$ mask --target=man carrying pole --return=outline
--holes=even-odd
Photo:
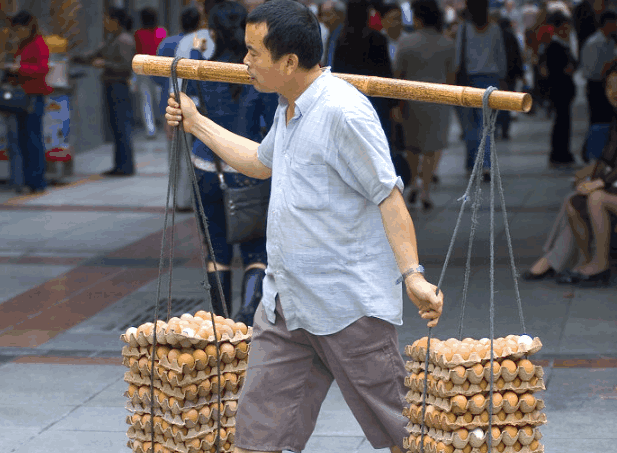
[[[281,94],[272,129],[260,144],[233,134],[198,113],[190,98],[181,94],[181,109],[172,96],[165,116],[172,127],[183,122],[184,130],[196,136],[230,165],[251,178],[272,178],[267,237],[268,266],[263,286],[264,295],[256,315],[249,364],[236,419],[236,452],[259,451],[303,450],[315,426],[319,409],[334,379],[372,446],[401,452],[407,419],[403,418],[405,372],[394,325],[402,325],[402,293],[397,281],[402,273],[408,295],[430,327],[436,325],[442,312],[443,294],[424,279],[418,257],[414,227],[402,197],[403,184],[394,171],[385,135],[369,100],[349,84],[319,66],[322,48],[318,21],[308,8],[291,0],[273,0],[256,8],[248,17],[246,31],[247,56],[244,61],[256,90]]]

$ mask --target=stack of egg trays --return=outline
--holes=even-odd
[[[128,399],[126,407],[131,414],[127,418],[129,440],[127,444],[135,453],[187,453],[216,452],[217,418],[221,415],[220,451],[227,452],[233,451],[237,402],[245,378],[248,356],[248,344],[252,336],[252,329],[248,328],[248,333],[234,332],[233,338],[224,333],[218,344],[228,343],[234,345],[233,354],[221,353],[221,382],[219,383],[216,354],[205,354],[208,345],[215,344],[213,337],[205,340],[175,333],[167,334],[162,328],[157,334],[157,357],[154,362],[154,380],[155,416],[151,417],[151,367],[153,335],[145,335],[140,327],[137,335],[122,335],[121,339],[128,344],[122,349],[123,363],[129,369],[123,379],[130,385],[125,395]],[[166,355],[170,347],[177,348],[182,352],[199,357],[191,367],[186,364],[180,365],[176,359],[170,361]],[[154,429],[154,449],[152,445],[152,429]],[[220,392],[221,405],[217,404]]]
[[[489,423],[490,373],[490,340],[465,339],[462,343],[455,340],[448,341],[454,350],[440,340],[432,339],[429,358],[424,437],[424,452],[429,453],[484,453],[488,452],[487,431]],[[538,426],[546,423],[543,401],[535,398],[534,393],[545,389],[542,367],[530,363],[525,357],[542,349],[538,337],[529,342],[520,342],[518,336],[511,335],[494,341],[492,447],[493,452],[506,452],[539,453],[544,451]],[[407,362],[406,369],[411,374],[406,377],[405,384],[410,390],[405,398],[410,405],[404,409],[403,414],[411,420],[407,427],[409,435],[404,441],[404,446],[410,453],[421,452],[422,397],[424,389],[424,379],[427,337],[406,348],[406,353],[412,360]],[[457,350],[463,342],[467,343],[467,353],[460,355]],[[500,365],[506,361],[515,362],[515,369]]]

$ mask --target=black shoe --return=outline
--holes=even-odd
[[[223,295],[228,317],[231,318],[231,310],[232,306],[231,295],[231,273],[230,269],[225,271],[211,272],[207,273],[209,283],[211,288],[210,292],[212,303],[212,307],[215,314],[221,316],[225,316],[224,309],[223,310],[224,305],[221,299],[216,276],[215,274],[218,274],[221,281],[221,285],[223,290]]]
[[[607,269],[598,273],[590,275],[578,274],[580,276],[577,285],[581,287],[594,287],[603,285],[605,286],[609,284],[611,274],[609,269]]]
[[[487,183],[491,181],[491,178],[490,173],[486,172],[487,173],[483,173],[482,180],[483,182]]]
[[[433,204],[430,200],[421,200],[422,206],[423,211],[428,211],[432,209],[433,209],[434,205]]]
[[[124,172],[117,169],[112,169],[100,174],[103,176],[133,176],[135,172],[129,172],[131,173]]]
[[[437,175],[433,175],[432,178],[431,182],[434,184],[438,184],[440,183],[440,179]]]
[[[581,276],[578,272],[574,272],[568,269],[567,269],[556,275],[555,281],[559,284],[577,284],[580,280]]]
[[[413,189],[410,193],[408,197],[408,204],[413,205],[416,203],[418,192],[416,189]]]
[[[536,281],[543,280],[545,279],[554,277],[556,274],[554,269],[550,267],[545,271],[546,272],[540,274],[536,274],[532,272],[529,270],[525,271],[522,275],[522,278],[527,281]]]
[[[263,280],[265,276],[265,269],[257,268],[253,268],[246,271],[243,278],[242,293],[242,305],[239,312],[235,318],[237,322],[242,322],[248,326],[252,326],[254,321],[254,316],[263,294]]]
[[[194,212],[194,210],[192,206],[188,207],[176,207],[175,211],[178,213],[189,213]]]

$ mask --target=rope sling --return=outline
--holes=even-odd
[[[503,188],[494,141],[494,135],[498,110],[489,108],[489,97],[496,87],[488,87],[483,96],[483,133],[472,171],[464,195],[456,201],[462,201],[457,220],[438,283],[436,292],[438,296],[454,246],[466,204],[470,199],[470,194],[473,188],[471,227],[469,242],[468,246],[462,299],[458,330],[458,337],[462,340],[463,325],[470,277],[472,248],[478,222],[478,212],[480,205],[482,170],[482,164],[488,138],[491,165],[490,172],[490,265],[489,269],[490,289],[489,319],[490,357],[489,407],[488,429],[486,433],[489,453],[492,451],[492,429],[494,378],[494,308],[495,258],[495,183],[497,183],[504,220],[505,230],[516,299],[522,332],[526,335],[526,331],[510,233]],[[428,332],[422,400],[420,452],[424,453],[426,402],[428,391],[428,377],[430,346],[433,327],[429,327]]]
[[[154,317],[153,342],[151,361],[150,406],[152,424],[151,437],[153,452],[155,443],[154,416],[155,411],[154,388],[154,371],[157,343],[157,332],[163,271],[165,262],[166,231],[167,231],[171,199],[171,236],[168,249],[168,271],[167,320],[171,318],[174,238],[175,216],[177,201],[179,167],[183,159],[189,170],[189,176],[191,183],[191,199],[198,227],[201,260],[203,275],[202,286],[208,296],[208,300],[216,350],[216,363],[218,384],[217,401],[218,407],[221,408],[221,386],[222,382],[220,348],[210,291],[211,287],[208,283],[205,243],[214,266],[217,286],[222,302],[224,318],[230,318],[228,312],[208,227],[208,222],[199,193],[196,175],[193,167],[189,145],[182,123],[174,128],[169,161],[169,173],[161,248]],[[172,63],[171,74],[172,86],[175,98],[179,105],[181,101],[180,92],[186,92],[188,80],[183,80],[181,91],[178,85],[177,64],[184,57],[175,57]],[[220,436],[222,411],[218,409],[217,422],[217,430],[215,444],[217,453],[219,453],[221,446]],[[199,227],[200,219],[204,228]]]

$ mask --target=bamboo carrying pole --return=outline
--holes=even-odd
[[[371,96],[445,104],[482,108],[484,89],[433,83],[418,82],[369,76],[333,73],[338,77],[349,82],[366,95]],[[178,77],[195,80],[250,84],[250,78],[245,65],[200,60],[182,59],[177,66]],[[493,109],[527,112],[531,109],[532,101],[530,94],[496,90],[489,97],[489,107]],[[147,55],[135,55],[132,63],[133,71],[137,74],[170,77],[173,58],[169,57],[159,57]]]

